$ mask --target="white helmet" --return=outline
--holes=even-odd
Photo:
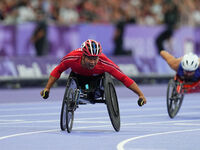
[[[187,53],[189,54],[185,54],[182,59],[181,64],[184,70],[187,71],[195,71],[199,66],[199,59],[197,55],[192,53]]]

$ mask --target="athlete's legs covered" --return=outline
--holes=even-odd
[[[102,80],[103,74],[101,74],[97,76],[83,76],[78,74],[72,73],[75,78],[76,76],[77,80],[78,86],[82,91],[83,92],[87,93],[88,97],[88,99],[91,99],[92,100],[102,96],[103,94],[103,89]]]

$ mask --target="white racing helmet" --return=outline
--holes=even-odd
[[[185,54],[182,59],[181,62],[181,64],[184,70],[187,71],[195,71],[199,66],[199,59],[197,55],[192,53],[187,53],[189,54]]]

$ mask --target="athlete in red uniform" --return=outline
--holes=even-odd
[[[121,71],[117,65],[115,64],[108,58],[102,53],[102,48],[99,42],[89,39],[82,44],[81,48],[74,50],[68,54],[64,57],[63,58],[61,62],[51,73],[47,84],[44,90],[41,91],[41,96],[44,96],[44,91],[50,92],[50,89],[55,82],[60,77],[61,73],[69,68],[71,68],[72,72],[84,76],[95,76],[107,72],[123,83],[126,87],[130,89],[134,92],[143,100],[142,104],[146,104],[146,99],[141,91],[135,82]]]

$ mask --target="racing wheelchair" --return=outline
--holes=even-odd
[[[106,73],[96,76],[89,77],[81,76],[73,72],[71,72],[67,80],[65,92],[63,99],[61,110],[60,119],[60,127],[63,131],[67,129],[67,131],[69,134],[72,130],[74,118],[74,113],[79,106],[80,105],[89,104],[102,103],[106,104],[108,112],[112,125],[117,133],[120,129],[120,114],[117,96],[112,78],[111,77],[108,73]]]
[[[176,75],[175,77],[168,82],[167,95],[167,108],[168,114],[170,118],[174,118],[177,114],[181,107],[183,101],[184,95],[184,94],[195,93],[200,92],[200,81],[194,82],[187,82],[183,80],[182,80]]]

